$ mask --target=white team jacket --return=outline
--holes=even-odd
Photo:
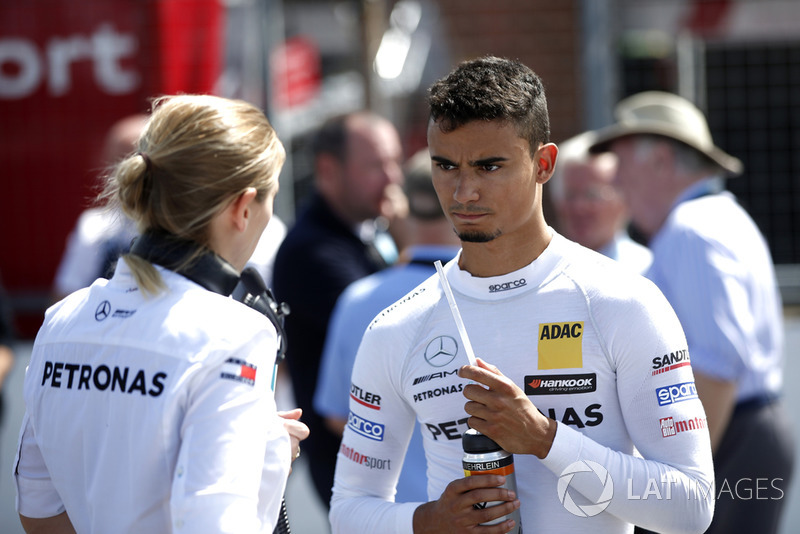
[[[51,307],[36,338],[24,385],[26,408],[14,470],[17,487],[17,511],[28,517],[49,517],[66,510],[78,533],[157,532],[273,532],[290,464],[290,444],[271,391],[277,335],[266,317],[230,298],[217,295],[170,271],[159,269],[169,289],[154,297],[143,298],[126,264],[121,260],[111,281],[100,280]]]

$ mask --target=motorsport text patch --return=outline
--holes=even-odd
[[[578,368],[582,367],[582,338],[584,322],[549,323],[540,323],[538,337],[538,369],[543,370],[551,369]]]

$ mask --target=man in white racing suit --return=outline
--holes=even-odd
[[[557,149],[549,140],[547,109],[541,81],[531,70],[516,61],[487,57],[463,63],[431,87],[428,138],[436,192],[462,243],[461,253],[444,268],[478,361],[472,366],[438,276],[432,277],[376,317],[363,337],[352,374],[352,390],[360,392],[350,403],[350,413],[338,457],[330,518],[334,532],[473,532],[476,526],[504,516],[519,506],[524,532],[549,533],[581,532],[606,533],[632,532],[634,524],[662,532],[703,532],[713,516],[714,476],[706,417],[695,390],[685,336],[671,307],[655,285],[604,257],[558,235],[546,224],[542,212],[542,188],[556,165]],[[463,476],[461,435],[471,426],[515,455],[517,493],[500,487],[505,479],[500,475]],[[421,423],[428,468],[428,503],[393,503],[394,489],[415,418]],[[511,519],[477,529],[487,534],[507,532],[515,526]]]

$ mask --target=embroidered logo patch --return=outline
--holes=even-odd
[[[256,365],[250,363],[236,358],[228,358],[223,366],[223,369],[220,375],[221,378],[238,381],[252,386],[255,382],[257,368]]]

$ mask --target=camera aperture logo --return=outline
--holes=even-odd
[[[592,517],[604,511],[610,503],[613,493],[613,482],[607,471],[602,465],[590,460],[579,460],[566,467],[559,477],[557,485],[558,498],[567,511],[579,517]],[[575,503],[568,490],[575,474],[584,472],[594,472],[603,486],[602,491],[595,504],[579,505]]]

